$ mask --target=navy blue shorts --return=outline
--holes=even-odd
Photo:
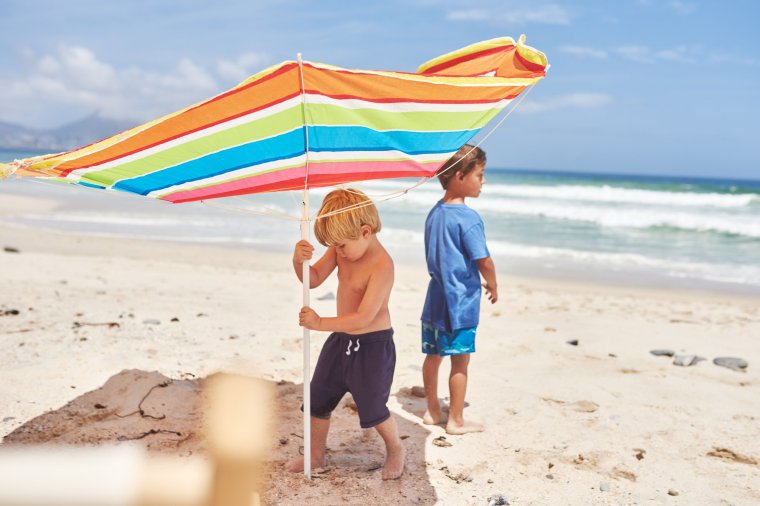
[[[393,339],[393,328],[357,335],[335,332],[328,337],[320,353],[311,382],[311,415],[320,418],[328,418],[347,391],[351,393],[358,409],[361,428],[371,428],[390,418],[390,412],[386,405],[389,398],[396,360],[395,345]]]

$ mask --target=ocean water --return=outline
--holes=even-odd
[[[612,284],[730,291],[760,295],[760,181],[752,181],[507,170],[489,167],[486,172],[487,182],[480,197],[466,201],[484,218],[489,247],[500,273],[598,281]],[[131,195],[56,184],[11,180],[0,183],[0,196],[10,193],[45,196],[62,202],[54,213],[20,213],[0,218],[0,223],[28,227],[43,227],[106,235],[260,248],[288,253],[299,237],[300,192],[257,195],[175,205]],[[420,180],[400,179],[363,182],[355,185],[377,200],[383,223],[380,239],[401,262],[423,260],[423,229],[426,213],[443,194],[435,178],[402,194]],[[328,190],[316,188],[310,192],[312,215]],[[31,153],[0,152],[0,161],[27,156]]]

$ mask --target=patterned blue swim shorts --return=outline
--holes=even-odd
[[[461,354],[475,353],[475,343],[476,327],[457,329],[450,333],[436,329],[424,323],[422,325],[422,352],[425,354],[436,354],[442,356],[447,356]]]

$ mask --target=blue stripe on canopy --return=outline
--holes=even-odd
[[[208,155],[142,176],[118,181],[112,188],[144,195],[151,192],[188,182],[200,180],[235,170],[274,161],[292,158],[303,154],[305,150],[303,130],[299,129],[278,136],[241,145]],[[314,152],[369,151],[382,151],[397,150],[410,155],[446,153],[454,152],[475,134],[477,130],[442,132],[376,131],[366,127],[340,126],[309,126],[309,150]],[[281,156],[273,156],[277,152]]]

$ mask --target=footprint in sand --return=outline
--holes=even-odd
[[[758,459],[738,453],[726,448],[715,447],[705,455],[722,459],[750,465],[758,466]]]
[[[549,398],[542,398],[541,399],[547,402],[560,405],[571,409],[575,411],[581,412],[585,412],[590,413],[595,412],[599,409],[599,405],[591,401],[586,400],[582,400],[569,403],[565,401]]]

